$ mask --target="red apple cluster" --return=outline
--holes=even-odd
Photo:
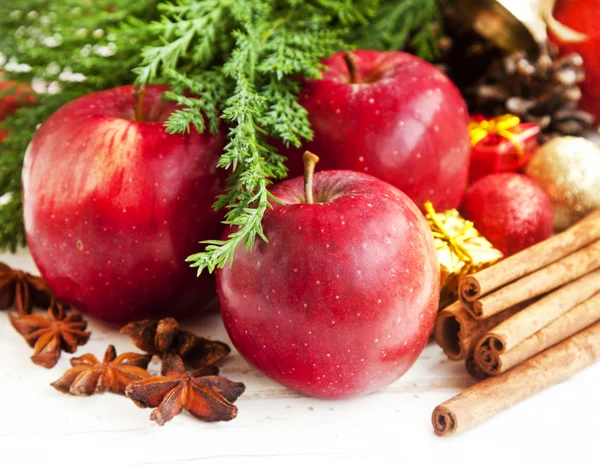
[[[429,338],[437,310],[439,291],[439,270],[431,233],[419,209],[428,199],[441,209],[457,207],[466,187],[470,147],[467,133],[468,117],[465,104],[452,82],[433,66],[405,53],[360,51],[336,54],[323,62],[328,67],[320,80],[305,82],[300,100],[309,113],[316,138],[306,146],[321,156],[322,171],[312,176],[315,158],[309,154],[304,168],[300,151],[288,150],[291,172],[297,176],[305,170],[305,184],[297,177],[273,187],[273,194],[285,203],[266,212],[262,226],[269,242],[257,241],[251,251],[238,249],[233,264],[217,272],[217,287],[224,323],[235,346],[247,360],[273,379],[304,393],[327,398],[343,398],[378,390],[398,378],[413,364]],[[162,99],[165,88],[151,85],[136,112],[131,85],[86,96],[64,106],[40,127],[27,153],[23,175],[25,227],[31,252],[44,278],[63,300],[109,322],[131,321],[164,313],[195,314],[206,308],[214,296],[213,278],[205,273],[198,280],[183,260],[197,249],[199,241],[217,237],[221,232],[220,217],[210,208],[216,195],[223,189],[222,177],[215,167],[225,143],[225,134],[167,134],[163,124],[175,107]]]

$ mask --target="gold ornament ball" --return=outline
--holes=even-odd
[[[600,147],[590,141],[580,137],[557,137],[542,146],[535,154],[526,171],[527,175],[536,180],[551,199],[554,207],[554,225],[556,230],[564,230],[592,211],[600,207]]]

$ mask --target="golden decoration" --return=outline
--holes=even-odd
[[[547,142],[536,152],[526,170],[527,175],[534,179],[548,195],[552,201],[554,210],[554,225],[556,230],[564,230],[594,210],[600,208],[600,149],[595,143],[580,137],[558,137]]]
[[[520,118],[514,115],[508,114],[494,118],[481,120],[471,120],[468,127],[471,144],[474,147],[490,135],[497,135],[505,138],[512,142],[519,158],[523,156],[524,152],[523,146],[517,135],[521,129],[517,127],[520,123]]]
[[[434,208],[430,201],[425,204],[426,217],[433,235],[441,272],[441,285],[440,310],[457,299],[457,293],[459,280],[462,276],[477,272],[494,264],[503,257],[502,253],[493,247],[474,227],[473,223],[462,218],[457,210],[453,209],[440,213],[435,212]]]

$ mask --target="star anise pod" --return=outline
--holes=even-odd
[[[246,388],[243,383],[236,383],[215,374],[216,368],[201,369],[191,373],[187,373],[182,359],[174,353],[169,353],[163,363],[164,375],[145,379],[131,384],[127,388],[125,394],[139,406],[144,407],[154,407],[150,419],[156,421],[159,425],[163,425],[185,409],[195,417],[210,422],[231,420],[236,417],[238,410],[233,404]]]
[[[160,356],[164,360],[170,352],[180,356],[186,366],[195,369],[201,369],[214,365],[228,355],[231,351],[228,345],[219,341],[214,341],[199,337],[188,331],[181,329],[177,321],[172,318],[166,318],[159,321],[155,320],[144,320],[131,323],[122,328],[120,332],[130,336],[137,347],[146,352]]]
[[[89,396],[95,393],[99,394],[108,391],[124,394],[127,386],[131,383],[150,377],[146,369],[153,355],[127,352],[117,356],[114,345],[109,345],[101,363],[94,355],[90,353],[71,359],[72,368],[67,371],[61,378],[51,384],[57,390],[77,396]]]
[[[18,316],[9,315],[10,321],[13,326],[25,339],[30,346],[34,348],[34,354],[31,358],[34,363],[47,368],[55,367],[62,350],[73,354],[79,346],[84,345],[89,340],[90,332],[86,332],[87,323],[80,314],[71,313],[67,315],[64,308],[61,304],[56,303],[47,310],[47,317],[37,314]]]
[[[3,263],[0,263],[0,309],[4,310],[9,308],[14,305],[20,315],[25,315],[30,313],[33,306],[44,308],[49,307],[55,298],[52,292],[44,279],[18,269],[14,269]]]

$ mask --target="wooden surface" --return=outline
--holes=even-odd
[[[207,424],[197,421],[188,415],[180,415],[162,428],[149,421],[150,410],[142,410],[125,398],[111,394],[81,398],[61,394],[48,385],[69,367],[69,355],[63,356],[56,367],[50,370],[33,365],[29,360],[31,351],[9,323],[6,312],[0,312],[0,466],[43,465],[288,465],[476,465],[599,464],[597,419],[600,414],[600,365],[594,366],[565,383],[551,388],[472,430],[456,437],[436,438],[429,419],[434,407],[473,383],[462,364],[448,361],[434,344],[428,346],[412,369],[403,377],[385,390],[359,399],[335,402],[312,399],[291,391],[263,377],[234,352],[221,373],[228,378],[246,383],[247,390],[238,402],[239,417],[230,423]],[[76,355],[91,352],[101,356],[109,343],[115,344],[119,352],[135,350],[131,342],[112,328],[91,319],[92,338]],[[185,327],[207,337],[229,341],[217,314],[186,323]],[[0,255],[0,261],[34,272],[35,268],[27,251],[15,255]],[[156,370],[158,366],[154,361],[150,368]]]

